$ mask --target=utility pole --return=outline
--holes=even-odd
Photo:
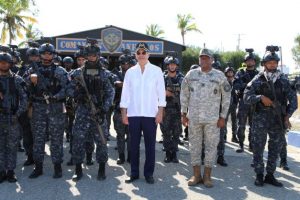
[[[246,35],[244,34],[239,34],[241,33],[237,34],[238,35],[237,44],[236,51],[240,51],[240,45],[241,39],[241,35]]]

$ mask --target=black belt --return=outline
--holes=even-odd
[[[48,99],[49,103],[61,103],[65,102],[65,99],[57,100],[52,99]],[[44,99],[33,99],[32,102],[42,103],[47,104],[47,101]]]

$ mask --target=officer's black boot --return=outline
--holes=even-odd
[[[89,167],[90,166],[94,164],[92,158],[92,153],[87,153],[86,156],[86,163]]]
[[[29,178],[33,179],[38,177],[43,174],[43,164],[42,162],[40,163],[35,163],[35,167],[33,172],[30,174]]]
[[[256,186],[262,187],[264,184],[264,180],[263,179],[264,175],[262,174],[257,174],[256,177],[256,179],[254,183]]]
[[[25,166],[29,166],[34,164],[34,162],[32,154],[28,154],[27,159],[24,163],[23,165]]]
[[[178,160],[176,151],[173,151],[171,154],[172,162],[175,163],[179,163],[179,160]]]
[[[117,164],[119,165],[124,164],[125,160],[125,154],[124,153],[120,153],[119,156],[119,158],[117,160]]]
[[[105,167],[106,163],[104,162],[100,162],[99,165],[98,175],[97,178],[98,180],[102,180],[106,179],[105,172]]]
[[[166,155],[164,159],[165,164],[166,163],[170,163],[172,159],[171,158],[171,152],[170,151],[166,151]]]
[[[62,168],[60,163],[55,163],[54,166],[54,173],[53,178],[58,179],[56,178],[61,178],[62,176]]]
[[[0,174],[0,183],[1,183],[6,180],[6,172],[5,171],[1,171]]]
[[[14,170],[8,170],[6,176],[8,182],[12,183],[17,182],[17,177],[15,175]]]
[[[280,168],[282,168],[282,169],[287,171],[291,168],[288,167],[287,160],[285,159],[281,159],[280,164]]]
[[[67,162],[67,166],[73,166],[74,165],[73,160],[71,157],[70,160]]]
[[[236,150],[237,153],[241,153],[244,152],[244,144],[242,143],[240,143],[240,148]]]
[[[222,166],[225,167],[229,166],[228,165],[225,160],[224,157],[225,156],[220,156],[222,155],[218,156],[217,163]]]
[[[76,164],[75,169],[75,173],[72,178],[73,181],[75,182],[79,181],[82,177],[83,176],[82,169],[82,164],[80,163],[78,164]]]
[[[277,187],[282,187],[283,185],[282,183],[278,182],[276,178],[275,178],[273,174],[269,174],[269,172],[265,177],[264,183],[267,183],[273,185]]]

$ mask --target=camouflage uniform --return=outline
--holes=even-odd
[[[28,84],[31,97],[33,110],[32,115],[32,128],[34,140],[33,149],[33,156],[35,163],[43,163],[45,151],[46,131],[49,130],[51,143],[50,147],[52,162],[55,164],[61,164],[63,161],[63,140],[66,108],[64,104],[66,96],[66,89],[68,82],[67,72],[62,67],[52,64],[49,66],[45,66],[41,64],[37,65],[35,64],[30,68],[28,73],[29,75],[34,73],[38,75],[38,81],[37,85],[33,85],[30,80],[30,75],[26,79]],[[46,96],[43,95],[49,95],[49,102],[46,101]]]
[[[267,107],[262,104],[261,99],[262,94],[274,101],[274,96],[270,87],[270,82],[267,77],[266,72],[261,72],[248,84],[245,90],[244,99],[245,103],[255,105],[255,109],[253,117],[253,160],[256,174],[264,174],[264,169],[263,154],[267,138],[267,134],[269,136],[268,147],[268,159],[267,163],[266,170],[268,174],[273,174],[276,169],[276,161],[282,146],[282,142],[281,138],[285,131],[282,126],[283,126],[283,121],[279,121],[278,114],[273,107]],[[277,100],[282,111],[281,116],[282,120],[286,114],[290,117],[297,108],[297,97],[295,91],[292,90],[286,77],[278,71],[275,73],[279,74],[274,84],[275,92]]]
[[[247,120],[248,117],[249,131],[248,139],[249,141],[249,146],[251,149],[252,140],[251,142],[252,128],[252,120],[253,110],[251,106],[244,103],[243,97],[244,89],[245,89],[247,84],[251,81],[258,72],[257,70],[246,70],[242,69],[236,73],[234,82],[233,83],[233,88],[235,91],[238,97],[238,111],[237,115],[238,119],[238,125],[237,134],[239,141],[241,149],[243,149],[243,145],[245,138],[245,131]]]
[[[68,94],[75,99],[77,106],[75,112],[75,119],[73,129],[73,138],[72,145],[73,143],[72,156],[74,164],[79,164],[83,162],[85,151],[85,143],[87,140],[89,132],[92,135],[97,147],[96,152],[96,159],[98,163],[103,163],[107,162],[108,158],[107,151],[107,146],[101,143],[100,136],[97,130],[95,123],[92,118],[84,89],[82,87],[77,80],[81,78],[81,73],[85,73],[83,75],[89,91],[97,108],[103,113],[107,112],[112,103],[114,96],[114,90],[108,79],[109,74],[97,64],[97,68],[99,73],[98,75],[90,75],[86,74],[86,68],[88,68],[88,62],[84,67],[74,70],[71,76],[71,82],[68,90]],[[101,125],[103,130],[106,128],[105,125]],[[105,119],[104,115],[102,118]]]
[[[19,140],[20,130],[19,124],[17,119],[21,114],[25,112],[27,108],[28,100],[26,92],[26,85],[23,79],[19,76],[10,71],[8,76],[0,75],[0,134],[0,173],[16,169],[17,154],[18,144]]]
[[[198,69],[195,69],[188,72],[182,83],[180,98],[181,104],[181,110],[184,114],[188,112],[187,116],[189,120],[189,133],[191,157],[191,164],[194,166],[200,166],[201,162],[200,156],[202,149],[202,142],[204,139],[205,151],[205,166],[210,168],[214,165],[217,152],[217,147],[220,138],[219,129],[217,126],[217,122],[220,116],[225,119],[230,103],[230,94],[231,88],[226,78],[223,73],[212,68],[209,72],[205,73]],[[223,107],[220,113],[220,104]]]
[[[172,153],[177,151],[178,147],[179,139],[179,137],[182,132],[181,118],[180,107],[180,89],[182,81],[184,77],[182,74],[175,73],[177,74],[174,78],[169,77],[168,74],[165,74],[164,77],[166,88],[166,90],[168,90],[174,94],[174,97],[166,97],[167,104],[166,104],[164,116],[162,123],[161,122],[160,126],[163,136],[163,143],[164,149],[168,152]]]

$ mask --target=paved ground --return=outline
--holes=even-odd
[[[83,179],[77,183],[72,182],[71,178],[73,174],[73,167],[63,166],[63,178],[57,180],[52,178],[53,169],[50,161],[48,145],[46,148],[47,155],[45,160],[44,169],[44,175],[34,180],[29,179],[28,176],[32,171],[32,167],[23,168],[22,164],[25,158],[22,152],[18,154],[18,165],[16,171],[18,178],[18,182],[14,184],[6,182],[0,184],[0,200],[30,200],[34,199],[53,200],[84,199],[170,199],[260,199],[287,199],[291,200],[300,199],[300,148],[288,147],[289,156],[288,161],[291,168],[289,172],[277,168],[276,176],[284,183],[284,188],[276,188],[270,185],[266,185],[261,188],[254,186],[255,174],[250,166],[251,160],[251,153],[247,151],[241,154],[235,154],[236,144],[228,142],[226,145],[226,159],[229,164],[226,168],[219,166],[214,167],[213,172],[213,180],[215,185],[212,189],[207,189],[202,185],[195,187],[187,187],[187,180],[191,175],[190,157],[187,142],[184,147],[180,147],[179,155],[180,163],[176,164],[171,163],[167,164],[163,162],[164,155],[161,144],[157,143],[156,148],[156,162],[155,177],[156,183],[153,185],[146,184],[143,178],[131,184],[125,184],[124,182],[127,177],[130,167],[128,163],[124,165],[120,166],[116,164],[117,152],[114,148],[116,146],[115,133],[111,133],[114,135],[109,143],[109,159],[107,171],[107,179],[102,182],[97,181],[97,165],[90,167],[85,166]],[[144,155],[143,143],[141,146],[141,174],[142,170]],[[65,154],[65,161],[69,160],[68,148],[66,143]],[[160,131],[157,138],[160,139]]]

